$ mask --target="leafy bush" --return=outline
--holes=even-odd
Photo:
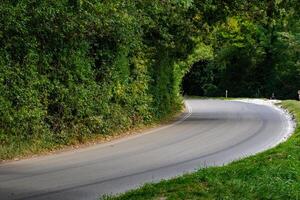
[[[191,38],[185,37],[183,41],[176,41],[184,36],[185,32],[176,32],[176,29],[182,29],[184,25],[183,14],[188,7],[180,3],[163,3],[159,1],[118,1],[114,2],[102,1],[54,1],[50,0],[40,1],[17,0],[15,1],[2,1],[0,8],[0,94],[0,158],[4,159],[45,148],[50,149],[83,141],[98,134],[109,134],[115,131],[125,130],[138,124],[149,123],[164,117],[181,108],[181,100],[179,94],[181,80],[173,77],[183,77],[183,72],[175,70],[175,63],[180,59],[184,59],[188,53],[186,45],[192,45]]]

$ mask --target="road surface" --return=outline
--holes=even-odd
[[[210,100],[187,100],[188,110],[178,121],[170,125],[159,128],[143,134],[122,139],[108,143],[54,155],[7,163],[0,165],[0,199],[53,199],[57,200],[98,199],[102,194],[119,193],[138,186],[146,182],[159,180],[176,176],[184,173],[193,171],[200,167],[215,165],[222,165],[236,159],[262,151],[275,145],[284,137],[287,124],[287,117],[272,107],[232,101]]]

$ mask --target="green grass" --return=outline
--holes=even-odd
[[[274,148],[267,151],[239,161],[234,162],[226,166],[220,167],[212,167],[200,170],[194,173],[170,180],[161,182],[156,184],[148,184],[139,189],[131,191],[116,197],[105,197],[106,200],[123,200],[128,199],[132,200],[139,199],[143,200],[148,199],[168,199],[172,200],[181,199],[267,199],[291,199],[295,200],[300,199],[300,103],[296,101],[287,100],[289,101],[283,101],[282,106],[294,114],[297,122],[297,127],[294,134],[285,142]]]

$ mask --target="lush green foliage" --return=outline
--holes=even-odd
[[[299,34],[298,1],[278,1],[273,5],[272,0],[262,1],[224,1],[206,0],[202,1],[180,0],[115,0],[111,1],[87,0],[63,0],[59,1],[49,0],[40,1],[18,0],[2,0],[0,8],[0,159],[9,158],[18,155],[80,142],[95,136],[125,130],[134,126],[151,122],[162,118],[180,109],[182,101],[181,94],[181,80],[191,65],[198,66],[199,70],[190,77],[191,82],[184,87],[187,92],[194,86],[194,91],[200,90],[206,95],[217,95],[226,88],[235,92],[235,96],[245,96],[244,91],[249,90],[249,94],[259,96],[268,94],[276,88],[282,88],[280,95],[287,97],[299,86]]]
[[[296,101],[283,101],[284,107],[293,112],[297,120],[298,125],[295,133],[288,141],[275,148],[243,160],[235,162],[223,167],[214,167],[202,169],[195,173],[187,175],[167,181],[163,181],[157,184],[148,184],[140,189],[126,193],[118,197],[109,197],[104,199],[124,200],[125,199],[135,200],[139,199],[143,200],[148,199],[168,199],[172,200],[179,199],[299,199],[300,195],[300,107],[300,103]]]
[[[122,131],[139,124],[148,123],[162,118],[181,108],[180,85],[181,79],[188,66],[175,64],[186,58],[192,50],[193,42],[186,34],[190,31],[184,18],[189,5],[182,2],[140,1],[98,1],[94,0],[82,1],[71,0],[54,1],[50,0],[40,1],[17,0],[13,1],[1,1],[0,12],[0,152],[0,158],[3,159],[43,148],[47,149],[79,142],[98,134],[107,134],[117,131]]]
[[[233,97],[269,97],[274,93],[277,98],[297,98],[297,92],[300,87],[300,38],[299,1],[276,1],[270,0],[257,3],[253,2],[249,8],[240,8],[241,10],[246,9],[244,12],[239,12],[231,16],[227,16],[225,21],[214,24],[212,29],[209,33],[209,42],[214,50],[213,58],[201,60],[195,63],[184,81],[184,89],[186,93],[190,95],[211,96],[224,96],[225,90],[229,90],[229,95]]]

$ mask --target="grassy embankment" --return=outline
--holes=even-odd
[[[287,141],[272,149],[254,156],[238,161],[232,163],[226,166],[220,167],[213,167],[202,169],[195,173],[190,174],[177,178],[155,184],[148,184],[138,190],[134,190],[117,197],[108,197],[107,200],[140,199],[218,199],[300,199],[300,103],[296,101],[287,100],[289,101],[283,101],[282,106],[294,114],[297,122],[297,126],[294,134]]]

